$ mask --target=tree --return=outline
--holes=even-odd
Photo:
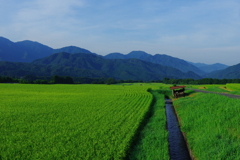
[[[34,83],[32,82],[36,80],[36,76],[32,75],[26,75],[20,79],[20,83]]]
[[[49,81],[45,80],[38,79],[34,81],[34,84],[48,84],[48,82]]]
[[[73,84],[73,79],[69,76],[63,77],[56,75],[51,78],[51,82],[55,84]]]
[[[106,84],[110,85],[111,84],[116,84],[116,82],[114,78],[109,78],[106,80]]]
[[[65,84],[73,84],[74,83],[72,78],[69,76],[64,77],[64,81],[63,79],[64,83]]]
[[[55,84],[61,84],[62,82],[62,80],[60,76],[56,75],[51,78],[51,82]]]
[[[13,83],[14,81],[15,80],[9,77],[1,77],[0,75],[0,83]]]

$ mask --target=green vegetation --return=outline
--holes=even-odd
[[[0,84],[1,93],[0,96],[0,159],[150,159],[169,159],[164,101],[164,97],[171,97],[171,91],[169,88],[173,84],[147,83],[124,83],[113,85],[58,85],[16,84]],[[187,140],[195,157],[200,160],[203,159],[240,159],[240,152],[238,151],[240,142],[240,118],[238,114],[240,111],[239,105],[240,100],[227,98],[223,96],[212,94],[194,93],[190,90],[186,90],[186,95],[191,95],[184,98],[180,98],[174,101],[177,113],[180,118],[181,130],[186,133]],[[236,92],[240,93],[240,84],[228,84],[226,85],[204,85],[205,88],[199,88],[206,90],[220,92],[223,90],[229,93]],[[203,85],[191,85],[192,88],[196,88],[203,87]]]
[[[105,56],[103,56],[107,59],[129,59],[133,58],[138,59],[149,62],[159,64],[164,66],[168,66],[179,69],[179,70],[183,72],[187,72],[191,71],[194,72],[199,75],[203,75],[204,73],[203,71],[191,64],[181,59],[176,58],[168,55],[164,55],[158,54],[152,55],[147,53],[143,51],[133,51],[129,53],[125,55],[124,55],[120,53],[111,53]]]
[[[0,111],[1,115],[0,120],[0,159],[121,159],[125,156],[131,145],[131,142],[137,131],[140,124],[148,111],[153,98],[151,94],[146,91],[149,85],[112,85],[36,85],[14,84],[0,84],[1,89],[0,102]],[[158,86],[150,85],[154,88]]]
[[[166,122],[165,107],[164,109],[165,103],[165,99],[163,94],[159,94],[157,90],[150,92],[153,94],[155,103],[153,105],[151,109],[150,108],[149,118],[137,137],[137,140],[133,147],[129,156],[128,159],[133,160],[137,159],[148,160],[159,160],[170,159],[168,151],[168,133],[166,127]]]
[[[235,83],[237,84],[232,83],[234,84],[226,84],[227,89],[230,91],[230,94],[240,95],[240,84],[238,83],[239,84]]]
[[[212,84],[218,84],[235,83],[240,83],[240,79],[239,78],[237,79],[216,79],[210,78],[194,79],[174,79],[164,78],[163,83],[168,84],[186,84],[199,85],[203,84],[201,85]]]
[[[106,78],[114,78],[120,80],[140,80],[144,81],[161,80],[166,77],[177,78],[190,78],[197,79],[201,77],[194,73],[186,73],[174,68],[153,63],[144,61],[137,59],[106,59],[101,56],[87,53],[76,53],[74,54],[62,52],[63,53],[56,53],[42,59],[36,60],[30,63],[10,62],[0,62],[0,76],[22,77],[28,75],[41,76],[45,76],[50,77],[55,75],[64,76],[76,77],[99,78],[103,77]]]
[[[240,159],[239,145],[240,143],[240,119],[239,115],[240,111],[239,103],[240,105],[240,100],[236,99],[232,99],[227,97],[214,94],[209,94],[199,93],[194,96],[182,98],[174,101],[174,105],[176,109],[177,113],[180,118],[181,126],[181,130],[186,133],[187,139],[191,149],[195,157],[200,160],[211,159]]]
[[[240,63],[235,65],[234,65],[227,68],[226,69],[215,72],[209,74],[208,77],[216,78],[221,79],[225,78],[232,79],[239,79],[240,75],[239,68],[240,70]],[[231,82],[234,83],[240,83],[239,81],[234,81],[236,82]]]
[[[225,85],[212,85],[214,84],[210,85],[209,84],[207,85],[187,85],[187,88],[198,89],[209,91],[214,92],[229,92],[229,89],[228,91]]]
[[[116,80],[112,78],[94,78],[78,77],[74,77],[74,78],[67,76],[61,76],[55,75],[51,77],[46,77],[44,76],[40,77],[31,75],[27,75],[20,78],[13,78],[4,76],[0,76],[0,83],[12,83],[31,84],[74,84],[72,83],[79,84],[107,84],[126,83],[133,83],[142,82],[143,84],[143,81],[131,80]]]
[[[223,93],[227,93],[230,91],[228,91],[222,87],[223,88],[219,87],[210,87],[205,89],[206,91],[217,92]]]
[[[231,84],[226,84],[227,88],[228,88],[235,91],[240,91],[240,84],[239,83],[233,84],[235,83]]]
[[[187,85],[187,88],[198,89],[209,91],[216,92],[225,93],[237,95],[240,95],[240,84],[229,83],[225,85]]]

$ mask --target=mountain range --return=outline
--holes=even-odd
[[[225,69],[216,71],[210,73],[205,75],[206,78],[210,78],[223,79],[240,79],[240,62],[239,64],[231,66]]]
[[[0,69],[1,67],[0,75],[11,76],[15,75],[16,76],[32,75],[39,76],[49,76],[58,75],[62,76],[83,77],[96,78],[103,77],[107,78],[109,77],[117,79],[128,80],[142,80],[146,81],[153,80],[159,80],[165,78],[190,78],[197,79],[202,78],[196,74],[192,72],[184,73],[177,69],[170,67],[152,63],[144,61],[137,59],[128,59],[124,60],[120,59],[106,59],[101,56],[92,54],[80,53],[71,54],[71,53],[62,52],[53,54],[45,58],[36,60],[31,63],[17,62],[0,62]]]
[[[215,71],[226,69],[228,67],[230,66],[228,66],[223,64],[217,63],[208,65],[203,63],[197,63],[187,62],[197,67],[201,70],[207,73],[209,73]]]
[[[165,78],[175,78],[182,79],[189,78],[196,79],[208,77],[211,78],[240,78],[239,70],[240,65],[231,66],[231,67],[219,63],[211,65],[200,63],[193,63],[177,58],[162,54],[151,55],[143,51],[133,51],[126,55],[119,53],[111,53],[105,56],[98,55],[85,49],[73,46],[64,47],[59,49],[54,49],[40,43],[27,40],[19,42],[13,42],[3,37],[0,37],[0,75],[17,76],[23,76],[27,74],[46,76],[57,75],[65,75],[77,77],[110,77],[118,79],[147,80],[157,80]]]
[[[173,57],[166,55],[154,54],[156,55],[147,54],[146,52],[142,51],[133,51],[126,55],[124,55],[120,53],[112,53],[105,56],[105,58],[110,59],[127,59],[134,58],[146,61],[153,63],[159,64],[176,68],[182,71],[183,72],[187,72],[191,71],[201,76],[205,74],[205,72],[204,72],[195,66],[181,59]]]
[[[65,47],[58,49],[54,49],[40,43],[27,40],[15,43],[3,37],[0,37],[0,59],[1,61],[18,62],[31,62],[34,60],[46,57],[51,55],[55,53],[63,52],[74,53],[84,53],[95,54],[85,49],[73,46]]]

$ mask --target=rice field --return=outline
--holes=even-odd
[[[236,84],[232,83],[230,84],[226,84],[226,87],[229,89],[230,93],[231,94],[240,95],[240,84]]]
[[[224,93],[225,92],[229,92],[229,91],[226,87],[226,85],[187,85],[187,88],[199,89],[209,91],[216,92],[220,92]]]
[[[121,159],[126,156],[126,152],[137,129],[145,114],[148,110],[152,101],[152,95],[145,91],[148,89],[144,86],[118,86],[96,85],[32,85],[10,84],[1,84],[0,107],[0,159]]]
[[[169,145],[167,140],[168,138],[168,132],[166,128],[166,124],[165,103],[165,99],[163,94],[157,90],[155,90],[150,93],[152,93],[154,97],[154,101],[153,105],[150,110],[149,117],[145,123],[146,123],[142,128],[141,132],[137,135],[137,140],[130,150],[131,151],[127,159],[132,160],[168,160],[170,159],[168,145]]]
[[[153,101],[153,95],[147,92],[148,88],[159,89],[159,84],[151,84],[98,85],[50,85],[0,84],[1,93],[0,96],[0,159],[22,159],[26,160],[31,159],[82,159],[86,160],[99,159],[124,159],[128,156],[130,148],[133,146],[133,142],[141,124],[144,121]],[[168,154],[167,148],[158,148],[155,145],[155,149],[162,150]],[[156,134],[159,131],[158,126],[155,125]],[[167,144],[167,139],[162,139],[166,142],[160,142]],[[164,116],[162,110],[160,116]],[[155,122],[158,123],[158,118]]]
[[[174,105],[176,109],[178,115],[180,119],[181,126],[181,130],[186,134],[188,142],[195,158],[199,160],[212,159],[210,160],[219,159],[227,159],[231,160],[240,159],[240,119],[239,113],[240,113],[240,99],[232,99],[224,96],[213,94],[209,94],[199,93],[192,96],[178,99],[174,101]]]
[[[236,91],[240,91],[240,84],[238,83],[228,83],[230,84],[226,84],[226,87],[232,90]]]
[[[170,97],[171,95],[170,85],[155,83],[139,83],[133,84],[104,85],[50,85],[0,84],[1,93],[0,98],[0,159],[22,159],[26,160],[31,159],[101,159],[155,159],[153,160],[169,159],[166,124],[166,118],[164,106],[164,95]],[[181,120],[181,130],[187,135],[187,140],[196,159],[240,159],[240,115],[240,100],[232,99],[222,96],[213,94],[195,93],[193,95],[191,91],[186,91],[188,96],[184,98],[174,99],[174,103],[177,113]],[[240,91],[239,84],[228,84],[225,86],[210,85],[206,88],[213,90],[223,87],[236,92]]]
[[[198,89],[214,92],[227,93],[229,94],[240,95],[240,84],[229,83],[231,84],[221,85],[187,85],[187,88]]]

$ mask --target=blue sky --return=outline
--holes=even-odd
[[[240,63],[240,0],[130,0],[46,0],[0,0],[0,12],[1,16],[0,23],[0,36],[5,37],[14,42],[25,40],[29,40],[36,41],[54,48],[59,48],[72,45],[87,49],[98,54],[105,55],[114,52],[118,52],[126,54],[134,50],[141,50],[153,55],[156,54],[165,54],[193,62],[200,62],[210,64],[219,62],[224,64],[231,65]]]

